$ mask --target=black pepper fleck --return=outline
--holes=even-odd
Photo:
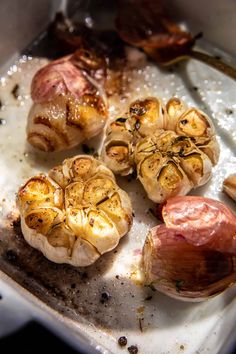
[[[192,89],[195,91],[198,91],[198,87],[194,86],[193,87]]]
[[[225,112],[227,115],[232,115],[233,114],[233,110],[228,108],[227,109],[226,107]]]
[[[138,347],[134,345],[131,345],[131,346],[127,348],[130,354],[137,354],[138,352]]]
[[[135,129],[138,130],[139,130],[141,126],[140,121],[136,121],[135,125]]]
[[[124,118],[120,117],[121,118],[117,118],[116,121],[116,122],[125,123],[127,119],[128,118]]]
[[[0,125],[5,125],[6,124],[6,120],[2,118],[0,118]]]
[[[118,344],[122,347],[126,346],[127,344],[127,338],[125,336],[121,336],[118,340]]]
[[[152,299],[152,295],[148,296],[145,298],[145,301],[150,301]]]
[[[111,298],[111,295],[107,292],[103,292],[101,295],[100,299],[100,303],[104,304],[105,303]]]

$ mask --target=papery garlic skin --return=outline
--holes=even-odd
[[[165,106],[160,99],[150,97],[142,100],[138,100],[130,104],[129,110],[122,118],[118,118],[109,125],[102,151],[102,159],[115,174],[126,175],[136,169],[138,178],[147,192],[149,198],[155,202],[160,203],[175,195],[185,195],[193,188],[203,185],[211,178],[212,168],[219,160],[219,146],[215,136],[214,126],[209,117],[203,112],[195,108],[189,108],[178,97],[171,98]]]
[[[97,135],[102,131],[107,119],[107,105],[103,87],[105,76],[105,71],[102,78],[97,79],[96,72],[99,68],[94,71],[94,67],[85,69],[82,65],[81,58],[75,54],[60,59],[50,63],[38,71],[33,79],[31,87],[31,93],[33,104],[28,116],[27,131],[27,140],[31,145],[44,151],[58,151],[71,148],[77,145],[83,141]]]
[[[49,171],[49,176],[41,175],[33,177],[26,182],[19,190],[17,198],[17,203],[20,211],[22,232],[27,242],[33,247],[39,250],[50,260],[57,263],[66,263],[76,266],[87,266],[95,262],[100,256],[116,247],[120,239],[129,231],[132,224],[132,207],[128,195],[117,186],[113,173],[107,167],[93,157],[81,155],[65,160],[62,164]]]
[[[182,197],[178,197],[170,198],[164,206],[162,212],[164,224],[159,225],[150,230],[147,236],[143,250],[143,266],[146,282],[165,294],[180,300],[198,302],[218,294],[236,282],[236,217],[227,206],[218,201],[202,197]]]
[[[236,173],[235,173],[233,174],[232,174],[225,179],[223,183],[223,191],[228,195],[235,201],[236,201]]]

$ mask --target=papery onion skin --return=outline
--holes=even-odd
[[[188,108],[186,104],[177,97],[171,98],[165,106],[162,101],[154,97],[149,97],[137,100],[130,104],[129,110],[121,117],[117,118],[108,126],[101,156],[103,160],[114,173],[122,175],[128,175],[136,169],[138,178],[152,201],[160,203],[176,195],[186,195],[191,189],[205,184],[211,178],[213,166],[219,161],[219,146],[215,136],[215,132],[213,124],[209,117],[203,112],[195,108]]]
[[[105,63],[102,61],[98,61],[96,66],[92,60],[86,65],[80,50],[71,55],[65,57],[50,63],[38,71],[32,80],[31,91],[33,105],[29,113],[27,127],[27,141],[35,147],[45,151],[58,151],[71,148],[77,145],[83,141],[97,135],[102,131],[107,119],[107,107],[106,96],[104,92],[103,87],[106,76]]]
[[[22,232],[27,242],[33,247],[39,250],[50,260],[57,263],[66,263],[76,266],[87,266],[95,262],[100,256],[116,247],[120,239],[129,231],[132,224],[132,207],[128,195],[117,186],[113,173],[107,167],[93,157],[85,155],[79,155],[64,161],[61,165],[49,170],[49,176],[41,175],[30,178],[19,190],[17,198],[17,203],[20,211]]]
[[[233,173],[226,178],[223,183],[223,191],[235,201],[236,201],[236,173]]]
[[[205,300],[210,297],[217,295],[236,282],[236,217],[228,207],[221,202],[207,198],[190,196],[180,197],[179,196],[169,199],[162,209],[162,215],[164,220],[164,224],[159,225],[150,230],[147,236],[143,250],[143,266],[146,282],[165,294],[180,300],[195,302]]]

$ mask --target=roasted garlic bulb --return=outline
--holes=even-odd
[[[235,201],[236,201],[236,173],[234,173],[226,178],[223,183],[223,191],[227,194]]]
[[[157,98],[146,98],[132,103],[129,108],[129,112],[117,119],[109,125],[102,152],[102,159],[113,172],[122,175],[126,175],[136,169],[138,178],[143,185],[150,199],[157,203],[161,203],[171,196],[187,194],[190,190],[206,183],[211,178],[212,167],[217,163],[219,156],[219,147],[216,140],[214,127],[209,117],[201,111],[195,108],[187,108],[185,104],[177,98],[170,99],[166,106]]]
[[[33,104],[28,116],[27,131],[27,139],[29,143],[35,147],[44,151],[57,151],[71,148],[77,145],[83,141],[99,134],[102,130],[105,124],[107,117],[107,110],[106,97],[103,90],[103,86],[106,74],[105,69],[105,63],[101,58],[97,58],[90,52],[79,50],[73,54],[52,62],[47,65],[38,71],[32,80],[31,93]]]
[[[41,251],[50,260],[57,263],[67,263],[77,266],[87,266],[95,262],[102,254],[111,250],[116,247],[121,237],[129,231],[132,223],[132,206],[128,196],[116,183],[113,173],[102,163],[90,156],[80,155],[73,158],[67,159],[60,165],[50,170],[48,176],[42,174],[31,178],[20,188],[17,199],[21,217],[21,227],[25,240],[33,247]]]
[[[170,198],[164,206],[162,212],[164,223],[151,229],[147,236],[143,250],[143,266],[146,284],[151,284],[158,290],[172,297],[186,301],[201,301],[218,294],[236,282],[236,217],[228,207],[222,203],[218,201],[202,197],[190,196],[178,197]]]

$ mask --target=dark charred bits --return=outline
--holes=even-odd
[[[121,118],[117,118],[116,121],[117,122],[121,123],[125,123],[127,119],[128,118],[124,118],[120,117]]]
[[[10,249],[6,251],[5,255],[7,260],[11,263],[16,263],[18,259],[18,257],[15,251]]]
[[[234,113],[232,109],[227,108],[226,107],[225,112],[227,115],[232,115]]]
[[[125,336],[121,336],[118,340],[118,344],[122,347],[126,346],[127,344],[127,338]]]
[[[19,96],[19,84],[16,84],[13,88],[11,92],[11,93],[16,100]]]
[[[1,98],[0,100],[0,111],[1,109],[3,104],[2,103]]]
[[[137,120],[135,124],[135,129],[138,130],[140,129],[141,125],[139,120]]]
[[[94,148],[89,146],[86,144],[82,144],[82,151],[86,154],[94,154],[95,153],[95,149]]]
[[[76,288],[76,284],[74,283],[71,284],[71,289],[75,289]]]
[[[130,354],[137,354],[138,352],[138,347],[134,345],[131,345],[131,346],[127,348]]]
[[[92,218],[90,218],[89,223],[89,224],[92,228],[94,225],[94,221],[96,221]]]
[[[130,113],[134,115],[142,116],[143,115],[147,112],[146,108],[139,105],[140,106],[136,106],[130,107]]]
[[[217,55],[215,55],[214,58],[218,60],[221,60],[223,58],[221,56]]]
[[[0,118],[0,125],[5,125],[6,124],[6,120],[2,118]]]
[[[108,302],[111,297],[111,295],[107,292],[103,292],[101,295],[100,299],[100,303],[104,304],[104,303]]]
[[[150,301],[152,299],[152,295],[150,295],[146,297],[145,300],[146,301]]]
[[[191,88],[195,91],[198,91],[198,87],[194,86]]]
[[[0,293],[0,300],[2,300],[2,295]]]
[[[134,211],[133,213],[132,211],[132,216],[135,217]]]

